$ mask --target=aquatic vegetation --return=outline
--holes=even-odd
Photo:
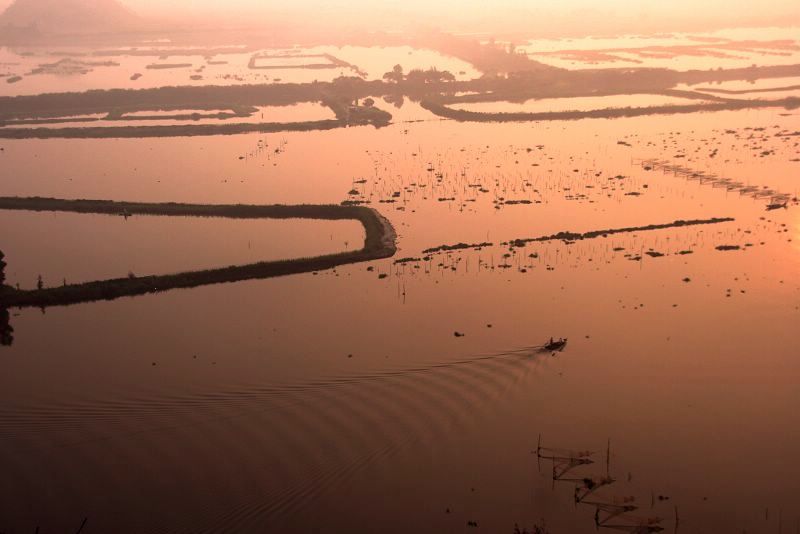
[[[529,243],[551,241],[574,242],[580,240],[586,240],[618,234],[631,233],[642,231],[649,231],[690,226],[706,225],[733,222],[734,218],[708,218],[710,219],[679,220],[668,223],[629,227],[596,230],[580,233],[565,231],[554,234],[531,238],[520,238],[500,244],[511,245],[515,247],[523,247]],[[467,249],[479,249],[485,247],[493,246],[493,243],[486,242],[477,244],[460,243],[453,245],[443,245],[423,250],[423,254],[433,254],[433,253]],[[655,257],[663,255],[657,252],[648,252],[648,255]]]
[[[431,254],[439,252],[460,250],[467,249],[479,249],[485,247],[493,246],[493,243],[487,242],[482,243],[472,244],[464,243],[460,243],[452,245],[443,245],[436,247],[430,248],[423,250],[423,254]]]

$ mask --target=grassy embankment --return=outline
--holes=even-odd
[[[450,108],[443,103],[429,100],[421,102],[422,107],[438,116],[459,121],[480,122],[513,122],[563,120],[573,120],[595,118],[612,118],[633,117],[662,114],[688,114],[692,113],[779,107],[789,109],[795,109],[800,107],[800,98],[794,97],[789,97],[784,99],[774,100],[727,100],[693,104],[664,105],[640,107],[610,108],[581,111],[576,110],[568,111],[536,112],[477,112]]]

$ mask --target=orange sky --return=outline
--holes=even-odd
[[[353,24],[423,24],[477,31],[496,31],[508,29],[537,31],[541,28],[553,32],[555,26],[565,34],[582,33],[601,33],[640,28],[642,32],[687,29],[696,30],[705,25],[718,27],[728,25],[800,25],[800,3],[796,0],[766,0],[759,2],[748,0],[673,0],[669,2],[656,0],[491,0],[284,0],[120,0],[126,5],[144,15],[178,15],[184,19],[206,19],[212,13],[215,21],[253,22],[255,17],[271,17],[303,15],[311,22],[336,21]],[[0,8],[4,8],[12,0],[0,0]]]

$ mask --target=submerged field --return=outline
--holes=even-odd
[[[611,119],[498,123],[445,121],[408,100],[399,108],[385,101],[375,104],[395,114],[394,124],[308,132],[130,139],[33,139],[0,141],[0,195],[218,204],[356,204],[377,209],[398,233],[396,256],[313,273],[196,288],[61,308],[8,310],[14,344],[0,348],[0,531],[74,531],[87,516],[87,532],[507,532],[545,522],[551,534],[595,533],[595,507],[574,501],[574,484],[552,481],[552,462],[537,459],[537,446],[594,451],[595,463],[569,472],[578,478],[611,476],[617,481],[598,490],[595,498],[640,506],[620,519],[631,531],[651,516],[668,532],[790,532],[800,519],[794,502],[800,470],[794,461],[800,426],[795,332],[800,316],[800,142],[797,109],[769,108]],[[229,221],[0,211],[0,226],[14,230],[0,239],[9,282],[32,286],[36,277],[80,279],[179,269],[352,250],[363,245],[363,228],[353,221]],[[563,353],[541,350],[550,337],[569,339]]]
[[[481,74],[470,64],[434,51],[403,46],[323,46],[268,49],[255,49],[236,45],[207,49],[165,45],[160,47],[128,49],[122,48],[96,49],[72,47],[0,47],[0,95],[30,95],[53,92],[81,91],[97,89],[139,89],[172,86],[239,85],[258,83],[294,83],[329,82],[340,75],[359,76],[369,80],[379,80],[398,63],[406,70],[436,68],[450,71],[461,80],[477,78]]]
[[[318,103],[301,103],[287,106],[261,106],[243,109],[185,109],[136,111],[112,115],[100,114],[67,115],[42,119],[19,119],[6,122],[3,127],[14,128],[48,128],[52,129],[98,127],[111,128],[124,127],[165,126],[209,125],[231,125],[273,123],[298,123],[310,121],[322,121],[335,119],[334,111]]]
[[[800,56],[800,44],[796,27],[773,28],[746,28],[719,30],[714,32],[672,33],[657,35],[625,35],[609,37],[599,36],[571,39],[531,40],[517,48],[538,60],[553,66],[573,69],[602,68],[665,68],[682,70],[748,67],[754,65],[796,64]]]

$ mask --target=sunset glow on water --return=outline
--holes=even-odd
[[[0,532],[156,533],[461,532],[568,534],[599,532],[794,532],[800,520],[795,500],[800,471],[794,459],[800,434],[800,369],[796,333],[800,315],[800,13],[793,1],[734,6],[620,2],[501,2],[493,11],[478,3],[278,4],[245,1],[196,3],[190,15],[180,2],[93,0],[15,0],[0,17],[0,507]]]

